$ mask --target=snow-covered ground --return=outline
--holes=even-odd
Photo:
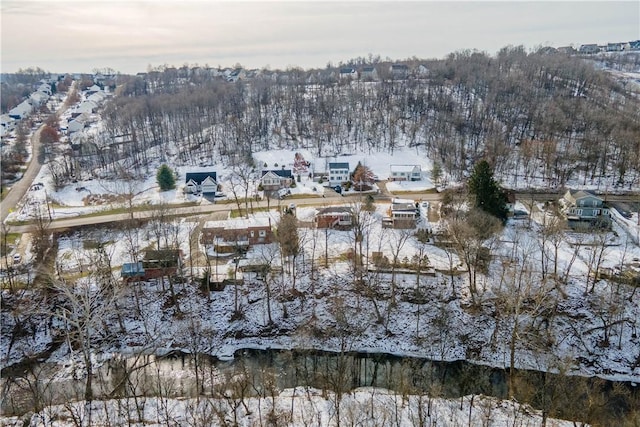
[[[446,250],[431,243],[423,244],[406,231],[381,228],[380,220],[386,213],[387,205],[381,204],[369,217],[362,246],[366,257],[378,251],[392,261],[395,255],[400,263],[410,263],[418,253],[427,257],[428,265],[420,279],[399,267],[394,282],[391,272],[364,272],[368,289],[354,288],[353,265],[349,258],[356,244],[353,231],[323,230],[302,227],[299,231],[305,254],[298,257],[296,288],[301,293],[291,298],[293,278],[287,271],[269,277],[271,297],[267,295],[264,281],[250,280],[240,289],[239,306],[244,318],[232,321],[236,293],[230,288],[212,293],[210,302],[189,285],[180,285],[178,307],[188,303],[187,314],[202,320],[203,326],[213,331],[211,355],[227,358],[240,348],[306,348],[340,350],[341,342],[329,332],[339,319],[338,312],[347,314],[345,328],[354,330],[349,345],[352,350],[416,356],[439,360],[465,359],[497,367],[509,367],[510,339],[514,321],[510,306],[515,278],[524,276],[522,299],[541,298],[539,307],[532,302],[521,303],[519,323],[537,338],[517,341],[515,363],[518,368],[554,371],[563,368],[574,374],[599,376],[615,380],[640,382],[638,323],[640,316],[639,291],[631,298],[633,289],[626,285],[593,278],[596,261],[600,259],[600,269],[637,268],[640,250],[616,223],[611,232],[596,237],[563,231],[558,237],[556,257],[552,238],[542,241],[543,205],[537,205],[531,220],[511,220],[494,242],[494,259],[486,275],[478,275],[479,308],[471,309],[468,277],[453,250]],[[127,333],[119,337],[118,351],[134,351],[142,330],[155,330],[158,347],[189,349],[182,330],[189,327],[187,321],[174,318],[175,308],[165,306],[166,290],[160,285],[142,284],[144,304],[138,307],[124,295]],[[132,261],[128,241],[134,240],[138,248],[155,247],[155,236],[151,227],[145,227],[128,236],[119,231],[76,234],[61,239],[57,264],[74,271],[79,263],[90,269],[97,245],[85,243],[102,239],[104,252],[110,256],[115,270],[120,263]],[[45,329],[14,344],[10,350],[5,339],[2,344],[3,363],[10,364],[20,361],[25,352],[41,351],[51,339]],[[246,257],[263,259],[274,266],[282,263],[277,245],[256,245]],[[189,233],[197,224],[178,219],[173,236],[185,254],[189,253]],[[566,276],[566,283],[538,282],[544,264],[548,275]],[[313,218],[315,208],[299,207],[296,215],[303,221]],[[70,356],[63,348],[51,360],[64,361]],[[3,310],[3,323],[9,328],[15,320]],[[269,313],[281,332],[274,332],[269,325]],[[324,331],[320,336],[309,335],[308,327]],[[424,300],[414,297],[416,289],[427,295]],[[324,255],[329,255],[328,268],[324,268]],[[311,259],[317,271],[311,275]],[[447,271],[452,267],[457,270],[451,276]],[[609,340],[603,341],[605,329]],[[113,350],[100,349],[106,354]]]
[[[73,427],[77,425],[91,425],[112,426],[127,425],[132,427],[189,426],[197,425],[216,426],[236,425],[240,427],[262,425],[297,426],[323,426],[354,425],[365,427],[393,425],[399,427],[411,427],[423,425],[455,427],[468,426],[510,426],[531,427],[540,425],[543,419],[541,412],[513,401],[503,401],[483,396],[466,396],[462,399],[447,399],[396,393],[387,390],[374,388],[362,388],[343,395],[338,399],[334,393],[311,388],[297,388],[278,391],[275,396],[228,399],[217,398],[181,399],[151,397],[134,400],[117,399],[105,401],[80,402],[50,407],[27,418],[30,427]],[[24,420],[17,417],[0,418],[2,426],[15,427],[24,425]],[[546,418],[546,425],[550,427],[574,426],[574,422]]]
[[[49,203],[47,213],[52,219],[64,218],[92,213],[97,211],[125,207],[129,206],[129,198],[134,206],[164,203],[169,204],[195,203],[200,204],[213,203],[205,197],[183,193],[186,173],[193,172],[217,171],[221,192],[226,195],[218,200],[231,199],[232,176],[235,172],[222,163],[205,166],[176,166],[177,177],[176,190],[160,191],[156,181],[155,172],[160,163],[150,166],[148,176],[130,180],[111,178],[107,179],[85,176],[59,189],[55,189],[48,165],[43,167],[34,182],[44,184],[40,189],[28,193],[19,209],[9,215],[8,221],[24,221],[34,218],[35,205]],[[293,168],[295,152],[300,152],[311,165],[307,174],[301,174],[300,180],[290,191],[292,196],[301,195],[323,196],[324,186],[313,179],[314,175],[328,173],[328,163],[334,161],[349,162],[351,169],[355,169],[359,161],[368,166],[382,181],[388,178],[391,164],[419,164],[423,171],[423,180],[413,182],[390,182],[387,187],[389,191],[417,192],[433,189],[434,185],[428,178],[432,163],[424,157],[417,158],[415,149],[397,149],[393,154],[380,152],[373,156],[358,155],[342,156],[330,158],[314,158],[308,150],[276,150],[254,153],[254,159],[257,166],[250,181],[247,194],[251,195],[256,194],[259,181],[259,170],[267,169]],[[239,193],[244,195],[244,189]]]

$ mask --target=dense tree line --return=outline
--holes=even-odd
[[[456,52],[441,60],[422,61],[429,71],[428,75],[413,75],[406,79],[394,79],[389,73],[381,72],[377,82],[343,80],[328,71],[290,69],[276,75],[265,73],[233,83],[218,79],[182,75],[174,68],[149,74],[147,78],[131,77],[119,89],[120,94],[104,109],[105,133],[86,143],[100,147],[99,154],[86,156],[81,163],[89,167],[107,167],[125,158],[128,166],[139,168],[154,158],[165,160],[166,151],[180,152],[180,161],[189,164],[211,163],[219,155],[233,163],[249,159],[252,152],[271,148],[275,143],[282,148],[307,148],[319,156],[360,151],[394,150],[401,145],[424,148],[423,153],[440,163],[444,172],[455,179],[467,176],[477,159],[486,158],[495,168],[496,176],[507,184],[526,185],[536,180],[551,186],[561,186],[571,179],[580,179],[592,185],[628,186],[640,180],[640,111],[638,99],[621,83],[583,59],[562,54],[528,53],[521,47],[506,47],[493,56],[473,51]],[[116,139],[124,134],[129,142],[115,144]],[[384,72],[386,65],[377,65]]]

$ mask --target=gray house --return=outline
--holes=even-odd
[[[187,193],[197,193],[202,192],[202,194],[211,194],[215,195],[218,189],[217,176],[216,172],[210,171],[212,172],[200,172],[186,173],[184,192]]]
[[[611,220],[608,206],[604,202],[604,200],[590,192],[584,190],[574,191],[568,190],[561,201],[565,208],[564,210],[567,218],[568,224],[572,229],[585,227],[592,228],[596,227],[607,228],[611,227]]]

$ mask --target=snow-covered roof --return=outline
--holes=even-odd
[[[275,221],[269,216],[259,216],[261,217],[239,218],[234,218],[226,220],[208,221],[204,224],[204,229],[221,228],[225,230],[233,230],[260,227],[267,227],[275,224]]]
[[[28,114],[33,110],[33,106],[27,101],[29,100],[25,100],[15,107],[9,111],[9,115],[16,116],[24,116]]]
[[[411,172],[415,170],[416,168],[420,169],[420,165],[390,165],[390,170],[393,172]]]
[[[11,117],[7,114],[4,114],[0,115],[0,124],[4,125],[15,121],[15,119]]]
[[[353,211],[350,207],[342,206],[332,206],[326,208],[320,209],[317,211],[317,215],[320,216],[325,215],[329,215],[345,213],[350,213],[350,215]]]

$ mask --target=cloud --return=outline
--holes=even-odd
[[[269,64],[278,69],[289,65],[318,66],[372,53],[399,59],[412,56],[441,57],[452,51],[463,49],[476,49],[494,52],[503,46],[523,44],[530,48],[544,42],[560,45],[637,39],[640,26],[640,3],[634,2],[310,2],[124,1],[6,1],[2,1],[2,70],[11,72],[25,66],[37,66],[54,71],[87,71],[100,66],[110,66],[124,72],[144,71],[148,64],[206,63],[232,65],[237,62],[253,67]]]

